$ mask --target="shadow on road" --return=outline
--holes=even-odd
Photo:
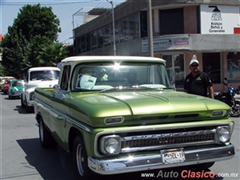
[[[75,179],[74,173],[72,169],[72,163],[70,154],[66,152],[61,148],[58,146],[57,148],[47,149],[42,148],[40,144],[38,137],[37,139],[27,139],[17,140],[17,142],[26,154],[26,159],[30,165],[34,167],[42,177],[45,180],[56,180],[54,179],[63,180],[68,180]]]
[[[56,180],[54,179],[63,180],[72,180],[76,179],[73,171],[71,154],[68,153],[61,148],[62,147],[57,146],[57,148],[47,149],[42,148],[40,144],[39,139],[23,139],[21,140],[17,140],[17,142],[26,154],[26,159],[30,165],[34,167],[42,177],[45,180]],[[187,172],[191,172],[192,175],[195,172],[199,172],[201,173],[206,172],[210,172],[210,170],[196,170],[184,167],[186,168],[176,168],[157,170],[145,171],[133,173],[129,173],[113,175],[100,176],[96,179],[113,180],[135,180],[152,179],[183,180],[189,179],[208,180],[222,180],[222,177],[198,178],[191,178],[191,176],[187,177],[188,176]],[[185,170],[185,177],[181,177],[182,170]]]
[[[19,114],[29,114],[31,113],[27,113],[25,108],[24,108],[19,105],[17,105],[15,109],[12,110],[17,111],[18,111]]]

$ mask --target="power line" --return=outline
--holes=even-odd
[[[72,37],[72,32],[73,34],[72,30],[73,30],[71,27],[71,31],[65,32],[64,34],[64,30],[68,28],[69,27],[70,29],[71,24],[68,25],[63,28],[62,27],[62,31],[59,35],[59,39],[66,39],[62,37],[67,37],[68,35],[68,37],[65,41],[69,40],[69,37]],[[111,8],[109,4],[109,3],[104,0],[104,1],[99,2],[94,8],[106,8],[106,7],[110,9]],[[80,23],[77,27],[84,23],[83,17],[81,17],[76,19],[75,18],[74,23],[78,22]],[[120,3],[127,2],[122,0],[120,2],[119,0],[117,4],[117,1],[113,2],[115,3],[115,7]],[[82,22],[79,22],[79,20],[81,19]],[[85,20],[90,19],[92,18],[88,18]]]
[[[38,2],[29,2],[27,1],[23,2],[25,1],[19,2],[20,1],[12,2],[6,2],[2,1],[1,0],[0,5],[15,6],[30,4],[38,4],[38,3],[42,5],[59,5],[74,4],[82,4],[86,3],[101,2],[105,2],[103,1],[96,0],[86,1],[87,0],[79,2],[74,1],[70,2],[69,1],[65,2],[61,1],[63,2],[40,2],[42,3]],[[121,2],[121,0],[118,1]]]

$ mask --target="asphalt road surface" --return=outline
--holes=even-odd
[[[52,149],[44,149],[40,146],[37,126],[34,114],[32,113],[27,114],[24,109],[21,108],[20,99],[8,99],[8,95],[4,95],[0,93],[0,169],[0,179],[5,180],[74,180],[75,176],[72,167],[72,162],[71,155],[67,153],[59,147]],[[235,145],[235,157],[226,161],[216,162],[208,171],[209,176],[214,173],[225,177],[212,176],[208,178],[205,178],[200,176],[195,179],[204,180],[208,179],[221,180],[236,180],[240,179],[240,150],[239,146],[240,142],[240,118],[233,118],[235,121],[235,127],[231,142]],[[192,179],[188,175],[192,171],[183,167],[183,169],[177,168],[175,169],[166,169],[153,171],[122,174],[123,175],[103,176],[97,179],[132,180],[166,179]],[[184,178],[181,178],[181,174],[185,170],[189,170],[184,172]],[[207,173],[206,172],[199,172],[201,173]]]

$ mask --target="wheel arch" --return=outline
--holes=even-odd
[[[69,151],[72,152],[73,152],[73,146],[75,138],[76,138],[79,134],[82,139],[85,146],[85,144],[84,139],[82,135],[82,132],[76,128],[74,127],[72,127],[69,132],[68,143],[69,141],[68,147],[69,145]]]

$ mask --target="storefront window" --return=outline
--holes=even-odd
[[[129,28],[130,36],[130,40],[135,39],[140,37],[139,30],[139,23],[138,14],[134,14],[130,16],[129,19]]]
[[[235,53],[231,52],[230,53],[229,52],[227,56],[228,64],[228,82],[231,83],[239,83],[240,81],[240,52]]]
[[[76,48],[76,54],[80,53],[81,51],[80,37],[79,37],[77,38],[76,39],[76,46],[75,44]]]
[[[183,85],[185,77],[184,70],[184,58],[183,54],[176,54],[174,55],[164,55],[162,56],[165,61],[166,59],[166,66],[169,77],[171,82],[174,82],[177,89],[179,90],[183,89]]]
[[[97,38],[98,36],[97,40],[98,44],[98,48],[102,48],[104,43],[104,37],[102,31],[102,29],[98,29],[97,32],[98,32],[97,35],[98,35]]]
[[[202,67],[204,72],[208,74],[213,84],[218,84],[222,82],[221,75],[222,74],[221,67],[220,53],[203,53],[202,56],[203,62]]]
[[[91,50],[93,50],[97,49],[98,45],[97,40],[98,40],[98,36],[97,31],[93,31],[95,32],[91,33]]]
[[[110,46],[112,43],[112,27],[110,24],[106,26],[103,28],[102,34],[103,32],[104,43],[104,47]]]
[[[86,52],[86,37],[84,36],[82,36],[80,40],[80,53]]]
[[[86,37],[86,51],[90,51],[91,49],[91,38],[90,34],[87,34]]]
[[[125,19],[120,20],[120,42],[124,42],[129,40],[129,23],[128,18],[123,18]]]

